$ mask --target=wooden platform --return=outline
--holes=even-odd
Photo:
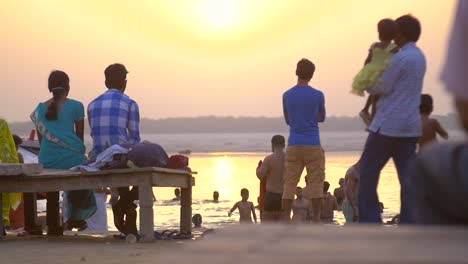
[[[66,170],[45,170],[41,173],[37,174],[16,175],[4,176],[0,176],[0,193],[5,192],[25,192],[23,193],[58,191],[64,191],[88,189],[93,189],[101,187],[114,187],[139,186],[140,224],[140,234],[143,242],[150,242],[154,240],[154,225],[153,212],[152,187],[176,187],[181,188],[181,208],[180,225],[181,231],[187,232],[191,231],[192,197],[192,188],[195,184],[195,180],[190,171],[178,170],[150,167],[148,168],[124,169],[100,171],[96,172],[77,172]],[[0,209],[0,220],[2,213]]]
[[[41,173],[43,170],[43,166],[40,164],[0,164],[0,177],[7,176],[28,175]]]

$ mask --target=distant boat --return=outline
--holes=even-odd
[[[35,130],[32,130],[30,134],[28,139],[23,139],[23,141],[19,146],[18,153],[19,151],[22,155],[25,163],[38,163],[38,157],[40,150],[40,144],[38,140],[35,140]]]
[[[182,150],[177,153],[181,154],[186,155],[189,155],[193,152],[189,149],[184,149],[186,150]]]

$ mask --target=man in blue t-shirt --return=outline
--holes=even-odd
[[[323,122],[326,116],[325,109],[324,96],[322,92],[311,87],[309,83],[313,76],[315,69],[315,65],[307,59],[303,59],[298,62],[296,72],[298,79],[297,85],[285,92],[283,96],[283,108],[285,121],[290,126],[290,132],[286,154],[284,185],[282,204],[283,218],[289,221],[292,204],[296,189],[305,166],[307,173],[308,185],[312,210],[312,219],[315,223],[320,221],[321,202],[323,194],[323,185],[325,177],[325,161],[324,152],[321,146],[320,141],[318,122]]]

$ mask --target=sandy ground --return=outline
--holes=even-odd
[[[142,243],[128,244],[124,240],[118,241],[111,237],[98,237],[66,235],[65,237],[51,238],[46,236],[17,238],[11,235],[0,242],[0,263],[39,263],[43,264],[50,263],[98,263],[102,264],[119,263],[165,263],[169,264],[184,263],[204,264],[208,263],[227,264],[252,263],[256,264],[263,263],[275,264],[294,263],[357,263],[361,264],[374,263],[468,263],[468,229],[463,227],[412,226],[404,227],[364,226],[335,226],[305,225],[301,226],[287,225],[236,225],[217,230],[198,240],[180,240],[160,241],[146,244]]]
[[[64,263],[68,264],[79,263],[98,263],[102,264],[121,263],[156,263],[159,255],[169,249],[178,250],[195,242],[190,240],[176,240],[158,241],[154,243],[147,244],[143,243],[129,244],[122,240],[117,240],[111,237],[69,236],[61,237],[33,236],[20,238],[13,236],[8,236],[0,242],[0,263],[16,264],[17,263],[38,263],[42,264],[57,263]]]

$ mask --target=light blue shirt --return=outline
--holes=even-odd
[[[371,94],[375,94],[380,95],[377,105],[377,113],[370,126],[369,130],[373,132],[378,132],[383,135],[393,137],[417,137],[421,136],[421,122],[419,109],[420,103],[420,98],[423,85],[423,81],[426,70],[426,60],[424,55],[414,42],[410,42],[403,46],[400,52],[393,56],[389,66],[382,76],[379,82],[367,91]]]

